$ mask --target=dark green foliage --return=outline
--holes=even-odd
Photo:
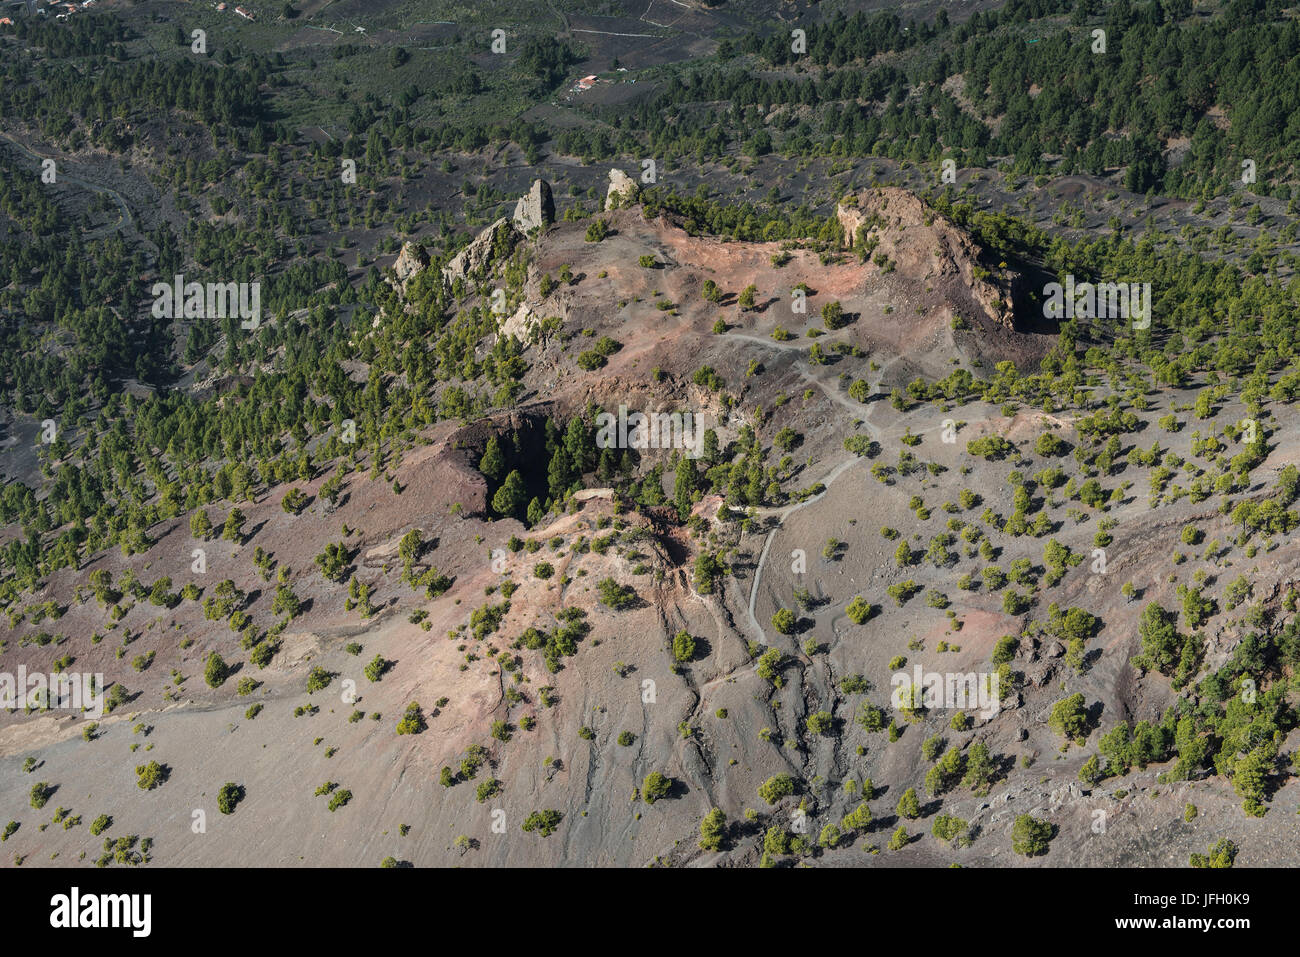
[[[796,780],[789,775],[782,773],[771,777],[762,785],[758,789],[759,796],[770,805],[775,805],[779,800],[796,792]]]
[[[427,726],[420,705],[416,702],[411,702],[407,707],[405,712],[396,729],[398,735],[405,735],[418,734],[425,730]]]
[[[223,684],[229,673],[229,668],[219,653],[212,651],[205,664],[204,677],[209,687],[216,688]]]
[[[1030,857],[1037,856],[1046,853],[1055,830],[1050,823],[1036,819],[1027,814],[1021,814],[1015,820],[1012,830],[1012,848],[1015,853]]]
[[[218,810],[223,814],[228,815],[233,813],[238,804],[244,797],[244,788],[232,782],[228,782],[219,789],[217,799]]]
[[[1059,701],[1053,706],[1049,720],[1049,727],[1063,738],[1079,742],[1086,738],[1088,731],[1088,715],[1083,694],[1076,693]]]
[[[563,815],[558,810],[540,810],[531,812],[525,819],[522,825],[523,831],[531,833],[536,831],[543,837],[550,836],[558,827]]]
[[[615,611],[624,610],[635,605],[638,599],[635,591],[631,586],[621,585],[612,578],[607,577],[599,582],[597,587],[601,603]]]
[[[1233,867],[1238,850],[1237,844],[1226,838],[1220,838],[1208,851],[1205,855],[1194,853],[1190,856],[1190,866],[1197,868],[1224,869]]]
[[[699,847],[704,850],[711,851],[717,851],[722,849],[726,838],[727,827],[725,814],[719,808],[713,808],[701,822],[700,831]]]
[[[645,803],[652,804],[670,794],[673,787],[673,780],[660,772],[654,771],[647,775],[641,786],[641,796]]]

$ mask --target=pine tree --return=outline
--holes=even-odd
[[[848,830],[857,830],[869,828],[872,820],[872,813],[865,799],[851,812],[842,819],[841,827]]]
[[[914,788],[908,788],[901,797],[896,808],[898,814],[902,817],[909,819],[916,819],[920,814],[920,807],[918,798]]]
[[[613,477],[614,473],[618,466],[615,455],[610,448],[605,448],[600,451],[597,468],[597,475],[601,482],[609,482]]]
[[[539,498],[534,497],[528,505],[527,514],[527,521],[530,526],[536,526],[545,516],[546,510]]]
[[[1078,779],[1089,786],[1094,786],[1102,779],[1103,775],[1098,757],[1093,754],[1081,767],[1078,772]]]
[[[720,454],[718,437],[716,431],[712,429],[707,429],[704,434],[702,457],[705,462],[710,465],[714,464],[718,461]]]
[[[479,462],[479,471],[492,482],[499,481],[505,469],[505,460],[497,436],[493,436],[488,439],[485,450]]]
[[[557,500],[562,499],[567,491],[572,480],[572,474],[570,468],[570,460],[565,448],[557,447],[549,462],[548,471],[548,487],[551,498]]]
[[[229,514],[224,525],[222,536],[223,540],[233,541],[239,543],[242,538],[242,530],[245,520],[243,513],[239,508],[234,508]]]
[[[689,458],[682,456],[678,461],[676,469],[674,499],[679,516],[683,521],[689,515],[693,501],[693,494],[696,488],[697,476],[694,464]]]
[[[518,470],[512,470],[507,476],[504,482],[494,495],[492,502],[492,509],[502,516],[515,516],[524,507],[527,494],[523,479]]]
[[[205,681],[209,687],[217,688],[225,681],[229,673],[229,668],[220,655],[215,651],[210,654],[205,666]]]
[[[569,421],[564,440],[564,446],[573,474],[577,477],[593,468],[595,464],[594,448],[589,437],[585,422],[578,416]]]
[[[190,524],[192,536],[197,539],[207,540],[211,535],[213,531],[213,525],[206,509],[200,509],[191,517]]]
[[[971,746],[967,759],[966,772],[962,783],[973,791],[978,792],[987,787],[992,780],[996,767],[992,759],[987,745],[982,742],[977,742]]]
[[[699,845],[703,850],[716,851],[721,850],[726,832],[726,816],[719,808],[713,808],[701,823]]]

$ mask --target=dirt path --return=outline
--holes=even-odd
[[[563,33],[570,33],[570,24],[566,16],[551,0],[547,0],[547,6],[553,14],[559,18],[562,24]]]
[[[818,501],[826,495],[833,483],[853,465],[864,460],[855,455],[840,461],[819,481],[824,490],[806,500],[787,506],[757,508],[752,513],[758,517],[775,517],[778,523],[767,533],[756,567],[748,598],[747,613],[753,632],[761,644],[769,644],[763,629],[756,618],[755,606],[763,572],[773,538],[791,514]],[[855,419],[861,419],[871,438],[877,442],[883,435],[871,421],[875,406],[866,407],[842,394],[838,388],[801,366],[796,366],[795,370],[803,380],[820,388],[829,400],[850,411]],[[742,333],[729,333],[731,337],[778,352],[805,352],[805,345],[778,341]],[[899,360],[897,356],[875,372],[868,382],[869,394],[876,395],[889,369]],[[748,508],[732,506],[733,511],[748,513]]]
[[[770,644],[755,614],[756,599],[764,568],[773,538],[791,514],[822,499],[828,492],[832,484],[852,466],[865,460],[857,456],[850,456],[840,462],[820,480],[824,490],[804,501],[781,507],[765,507],[752,510],[756,517],[776,517],[777,523],[767,534],[755,568],[755,572],[748,597],[747,614],[753,631],[759,642],[765,645]],[[732,512],[749,513],[749,508],[731,505]]]
[[[80,186],[98,194],[108,195],[113,198],[118,206],[120,215],[118,223],[105,225],[85,235],[83,239],[97,239],[110,234],[125,225],[131,232],[138,236],[139,232],[129,208],[123,196],[110,188],[91,183],[69,174],[60,168],[56,173],[56,183],[65,182]],[[0,132],[0,138],[6,141],[26,155],[39,163],[46,159],[56,159],[56,157],[37,153],[18,140],[7,134]]]
[[[820,388],[829,400],[851,412],[855,419],[862,419],[872,439],[879,439],[876,429],[869,421],[871,410],[842,394],[838,388],[832,385],[802,366],[796,366],[795,371],[803,380]],[[737,339],[780,352],[804,353],[807,348],[803,345],[799,345],[767,339],[742,333],[730,333],[728,337]],[[875,394],[879,387],[882,377],[888,366],[879,371],[868,384],[871,394]]]

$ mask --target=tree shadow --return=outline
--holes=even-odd
[[[1089,735],[1100,727],[1100,721],[1104,711],[1104,703],[1099,699],[1086,709],[1086,719],[1087,723],[1085,736]]]

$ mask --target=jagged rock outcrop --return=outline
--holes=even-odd
[[[916,277],[936,288],[947,283],[956,301],[969,297],[972,305],[1006,328],[1014,328],[1012,309],[1013,287],[1019,275],[1004,267],[980,262],[984,253],[967,232],[937,212],[912,193],[898,187],[879,187],[864,191],[839,203],[836,213],[847,248],[856,248],[860,238],[867,245],[859,251],[871,268],[887,272],[897,269],[901,274]]]
[[[467,279],[481,275],[492,254],[492,250],[500,242],[507,242],[509,237],[517,235],[515,228],[509,219],[502,217],[488,226],[467,246],[463,249],[444,267],[443,274],[446,281],[450,283],[458,279]]]
[[[609,183],[604,204],[604,210],[616,209],[634,202],[639,190],[637,183],[619,168],[612,168],[609,172]]]
[[[526,302],[521,302],[516,312],[502,323],[498,334],[503,338],[513,336],[522,341],[527,341],[529,331],[536,320],[537,316]]]
[[[866,221],[866,217],[857,206],[856,197],[850,197],[848,201],[840,203],[837,207],[836,216],[843,232],[845,248],[853,248],[856,240],[858,230]]]
[[[513,215],[512,221],[515,227],[525,234],[545,228],[553,223],[555,218],[555,210],[551,188],[547,182],[539,178],[535,180],[528,193],[518,199]]]
[[[400,288],[405,289],[406,284],[420,272],[428,266],[430,259],[425,249],[420,244],[409,241],[404,243],[393,268]]]

